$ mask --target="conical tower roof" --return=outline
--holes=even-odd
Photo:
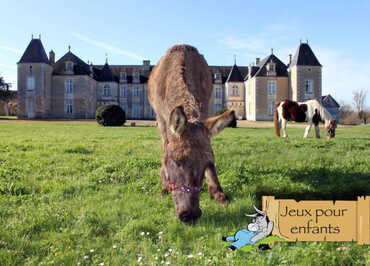
[[[23,55],[18,63],[43,63],[50,64],[50,62],[40,39],[32,39],[25,51]]]
[[[296,52],[293,58],[292,62],[290,66],[292,67],[296,65],[307,66],[322,66],[316,57],[308,44],[309,43],[301,43]]]
[[[231,70],[227,79],[226,82],[243,82],[243,78],[236,64],[235,63]]]

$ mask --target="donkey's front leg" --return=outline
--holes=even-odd
[[[224,194],[219,182],[215,169],[214,165],[210,165],[205,171],[205,175],[208,185],[208,190],[211,196],[217,201],[222,204],[227,204],[229,200],[228,196]]]
[[[308,125],[306,127],[305,131],[304,138],[307,138],[312,126],[312,123],[308,123]]]

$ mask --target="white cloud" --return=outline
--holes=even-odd
[[[88,37],[78,33],[72,33],[72,35],[78,39],[97,47],[102,48],[106,50],[110,51],[116,54],[118,54],[137,60],[142,60],[145,59],[141,56],[137,55],[134,53],[127,51],[121,49],[110,45],[109,44],[98,41],[88,38]]]
[[[15,48],[6,46],[0,45],[0,49],[12,52],[18,54],[22,54],[23,52],[22,50]]]

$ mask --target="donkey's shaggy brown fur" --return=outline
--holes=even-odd
[[[229,111],[217,117],[206,120],[208,109],[208,103],[212,93],[212,77],[204,57],[198,53],[197,49],[188,45],[176,45],[168,50],[151,73],[148,84],[149,101],[156,113],[160,132],[162,137],[164,154],[162,159],[161,178],[164,192],[169,190],[169,184],[173,184],[178,187],[193,187],[200,188],[204,176],[206,177],[210,194],[221,203],[227,202],[227,197],[223,192],[217,178],[214,166],[214,158],[210,138],[219,132],[233,120],[235,116],[234,111]],[[199,192],[172,191],[176,209],[176,213],[183,222],[194,222],[201,214],[199,207]]]

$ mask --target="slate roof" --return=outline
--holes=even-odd
[[[40,39],[32,39],[18,63],[43,63],[50,64],[50,62]]]
[[[102,69],[94,68],[94,79],[98,81],[107,82],[112,82],[110,81],[117,82],[119,81],[119,77],[113,75],[113,74],[107,62],[105,64]]]
[[[227,82],[243,82],[244,79],[243,78],[236,64],[234,64],[232,68],[226,81]]]
[[[221,74],[222,82],[223,83],[225,83],[227,80],[232,70],[232,66],[209,66],[209,68],[212,74],[213,82],[215,81],[215,74],[217,73]],[[238,69],[242,77],[244,77],[248,75],[248,67],[243,66],[239,66]]]
[[[275,68],[276,76],[284,76],[288,77],[287,66],[274,55],[272,54],[262,60],[257,67],[259,67],[259,68],[255,73],[253,76],[267,76],[267,72],[266,65],[270,62],[272,61],[276,65]]]
[[[89,65],[82,60],[71,52],[69,51],[53,65],[53,70],[54,68],[53,74],[57,75],[61,75],[65,74],[65,61],[69,61],[73,62],[73,69],[74,75],[90,75],[91,71]]]
[[[339,108],[340,106],[334,98],[329,94],[328,95],[322,96],[318,98],[318,101],[324,105],[325,107],[330,108]]]
[[[296,52],[294,56],[290,66],[292,67],[296,65],[309,66],[322,66],[314,54],[310,47],[307,43],[301,43]]]

